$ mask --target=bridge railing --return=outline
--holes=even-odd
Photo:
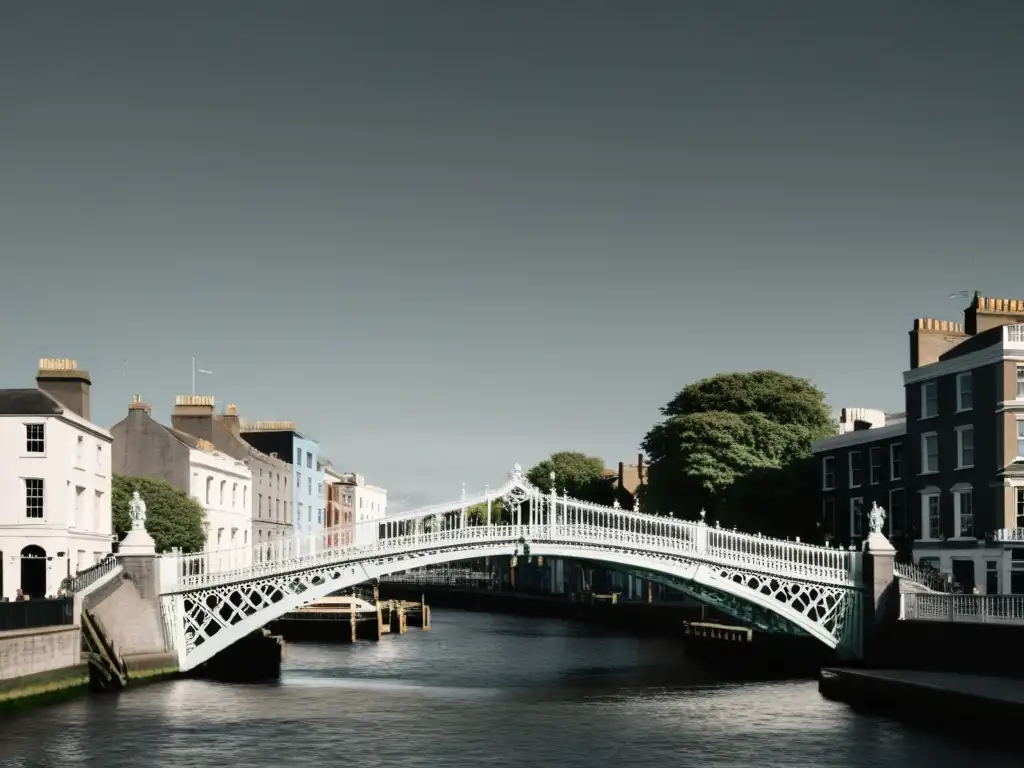
[[[905,563],[895,562],[894,571],[899,577],[915,583],[935,592],[952,593],[960,593],[960,585],[954,581],[951,574],[943,573],[933,568],[920,567]]]
[[[727,568],[748,569],[782,577],[847,585],[856,583],[859,553],[761,537],[670,518],[653,517],[595,505],[555,503],[546,511],[541,497],[524,524],[469,525],[462,519],[437,521],[430,518],[372,521],[373,530],[344,531],[333,529],[301,538],[279,539],[254,547],[214,551],[185,555],[166,555],[161,565],[161,584],[165,593],[251,579],[322,565],[443,548],[482,546],[512,550],[520,541],[627,549],[651,555],[694,559]]]
[[[63,579],[59,588],[68,594],[74,594],[82,592],[119,566],[116,555],[111,553],[92,566]]]
[[[1024,624],[1024,595],[985,595],[938,593],[906,593],[901,596],[902,604],[902,618],[906,620],[976,623]]]

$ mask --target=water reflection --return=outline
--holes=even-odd
[[[604,634],[571,623],[437,610],[433,630],[356,645],[290,645],[283,680],[272,685],[244,686],[185,681],[136,689],[118,697],[92,697],[0,722],[0,766],[70,766],[92,764],[110,768],[180,766],[327,766],[343,764],[452,768],[550,763],[570,768],[632,765],[671,768],[685,765],[838,768],[926,765],[941,768],[973,760],[996,768],[1020,765],[1014,756],[946,740],[938,734],[909,729],[882,718],[867,718],[820,697],[813,682],[727,683],[685,657],[677,643]]]

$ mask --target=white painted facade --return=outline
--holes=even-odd
[[[365,483],[365,477],[356,473],[345,473],[341,475],[344,492],[350,493],[353,513],[352,525],[354,529],[353,535],[356,545],[371,543],[377,539],[378,530],[376,526],[365,524],[374,520],[383,520],[387,511],[387,489]]]
[[[109,432],[85,420],[65,408],[62,415],[0,415],[0,497],[4,502],[0,507],[0,597],[13,600],[19,587],[32,588],[21,581],[40,581],[45,562],[45,592],[32,597],[55,596],[63,579],[95,564],[112,550],[113,526],[111,507],[111,436]]]
[[[205,512],[206,550],[214,550],[241,547],[251,543],[253,522],[251,513],[252,493],[252,474],[245,461],[235,459],[221,452],[190,449],[191,496],[203,506]]]

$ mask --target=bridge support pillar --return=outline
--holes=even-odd
[[[863,658],[868,665],[879,660],[880,653],[884,651],[884,636],[888,627],[899,616],[899,604],[898,583],[894,576],[895,548],[881,532],[872,532],[863,545],[862,581],[865,588],[863,600],[862,626]]]

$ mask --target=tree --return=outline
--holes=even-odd
[[[493,499],[491,505],[491,523],[496,524],[507,523],[511,522],[509,511],[505,509],[502,499]],[[485,525],[487,520],[487,503],[480,503],[472,506],[467,509],[467,520],[473,525]]]
[[[543,491],[551,491],[551,473],[555,472],[555,485],[559,492],[567,491],[570,497],[595,503],[611,505],[615,497],[613,478],[604,477],[604,463],[602,459],[588,456],[581,452],[563,451],[554,453],[547,459],[543,460],[527,471],[526,476],[531,483]]]
[[[752,491],[756,477],[762,490],[768,481],[780,484],[776,491],[783,492],[785,483],[796,482],[797,476],[778,472],[782,468],[795,467],[809,454],[810,442],[835,433],[835,425],[822,393],[807,380],[774,371],[720,374],[688,385],[661,410],[666,419],[649,431],[642,445],[649,458],[648,481],[642,500],[644,511],[665,514],[671,512],[693,519],[702,508],[731,524],[749,523],[756,496]],[[766,492],[758,513],[762,515],[772,492]]]
[[[205,544],[204,518],[206,513],[200,503],[162,479],[114,475],[112,479],[112,503],[114,527],[119,539],[123,539],[131,528],[129,505],[134,491],[138,491],[146,506],[146,530],[153,538],[158,552],[164,552],[176,547],[185,552],[201,551]]]

